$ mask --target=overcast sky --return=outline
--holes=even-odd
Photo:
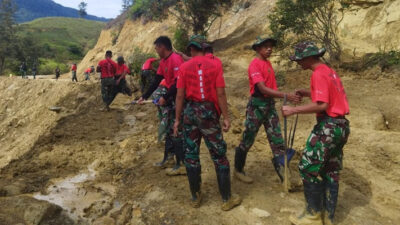
[[[88,4],[87,9],[88,14],[97,16],[102,17],[110,18],[114,18],[120,14],[120,11],[122,7],[122,1],[120,0],[83,0]],[[64,6],[65,6],[77,9],[79,4],[82,0],[52,0]]]

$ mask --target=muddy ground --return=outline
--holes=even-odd
[[[270,161],[271,155],[265,133],[261,130],[247,160],[246,172],[256,180],[250,185],[241,183],[232,178],[233,191],[243,198],[243,204],[229,212],[223,212],[220,208],[221,201],[218,191],[214,168],[206,148],[202,146],[201,153],[204,202],[200,209],[190,208],[188,183],[186,176],[168,177],[163,171],[152,165],[162,158],[163,146],[156,139],[157,125],[156,108],[152,105],[139,106],[126,104],[133,100],[125,96],[118,96],[110,112],[100,112],[99,84],[95,81],[73,84],[66,80],[56,83],[52,80],[45,80],[28,82],[15,78],[0,78],[4,86],[19,85],[21,89],[13,94],[22,96],[28,94],[22,90],[32,89],[34,103],[29,103],[31,98],[14,98],[26,102],[25,106],[9,97],[1,102],[0,111],[4,123],[0,124],[1,159],[5,159],[9,151],[14,156],[4,162],[0,174],[0,224],[182,224],[289,224],[288,215],[302,211],[304,199],[300,188],[289,194],[284,193]],[[398,153],[400,139],[400,119],[398,114],[400,99],[400,81],[395,74],[384,74],[378,77],[340,71],[349,98],[351,114],[348,118],[351,122],[351,133],[349,141],[345,148],[344,169],[342,173],[337,218],[338,224],[349,225],[395,225],[400,219],[400,158]],[[233,166],[234,148],[239,142],[243,128],[244,114],[248,94],[246,70],[246,62],[238,60],[225,63],[228,98],[234,127],[225,136],[228,146],[228,156]],[[286,83],[282,89],[287,90],[308,86],[308,72],[294,70],[285,72]],[[314,116],[301,115],[295,142],[295,148],[301,150],[314,123]],[[291,163],[292,183],[299,183],[297,169],[298,155]],[[58,106],[62,108],[60,113],[49,111],[49,106]],[[16,118],[11,124],[4,122],[12,114]],[[31,118],[27,117],[38,110],[42,110]],[[9,93],[3,88],[2,95]],[[39,124],[31,127],[35,120]],[[24,117],[24,123],[17,124]],[[55,93],[61,93],[56,99]],[[228,56],[221,59],[228,61]],[[43,126],[44,121],[51,121]],[[23,107],[28,106],[32,112]],[[282,104],[278,101],[277,108]]]

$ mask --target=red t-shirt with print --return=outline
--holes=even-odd
[[[120,76],[121,75],[125,72],[126,74],[130,74],[130,71],[128,67],[124,64],[120,65],[121,64],[117,64],[117,66],[116,75]]]
[[[77,70],[77,66],[76,65],[72,65],[71,69],[72,71],[76,71]]]
[[[175,82],[178,74],[179,68],[184,62],[183,58],[179,55],[178,54],[173,52],[171,55],[166,58],[161,60],[160,63],[157,73],[159,75],[163,76],[165,80],[167,89],[168,88],[170,88]]]
[[[150,58],[146,60],[142,67],[142,70],[152,70],[153,68],[152,63],[156,61],[158,59],[154,58]]]
[[[85,73],[91,73],[91,68],[89,68],[85,70]]]
[[[218,105],[217,88],[225,88],[225,83],[223,75],[223,69],[221,64],[217,63],[212,59],[206,56],[196,56],[182,65],[179,70],[178,82],[177,83],[177,88],[185,88],[185,98],[191,101],[200,102],[211,102],[215,105],[217,110],[220,112]]]
[[[326,65],[325,64],[321,64],[314,70],[311,79],[311,98],[313,102],[323,102],[329,104],[328,109],[326,111],[327,114],[332,117],[343,116],[349,114],[349,107],[347,97],[341,80],[335,71]]]
[[[101,61],[100,61],[98,65],[101,69],[101,78],[111,78],[115,76],[118,64],[113,61],[114,60],[109,59],[105,59]]]
[[[265,86],[274,90],[277,90],[277,85],[275,75],[275,73],[269,60],[262,60],[258,58],[255,58],[250,64],[248,69],[248,73],[250,90],[250,94],[253,95],[255,91],[255,87],[257,83],[262,82],[266,85]]]

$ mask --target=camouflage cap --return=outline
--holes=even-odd
[[[186,47],[190,47],[192,45],[196,46],[197,48],[202,49],[202,44],[206,42],[207,42],[207,40],[205,36],[201,35],[194,35],[190,37],[188,46]]]
[[[294,55],[289,57],[291,61],[298,61],[311,56],[316,56],[321,57],[325,54],[326,50],[327,49],[323,48],[319,49],[313,42],[309,41],[303,41],[305,42],[301,42],[295,45],[295,53]]]
[[[256,48],[266,42],[272,42],[273,46],[276,46],[277,42],[277,40],[269,37],[264,37],[264,38],[260,36],[259,36],[255,39],[257,40],[253,43],[252,48],[255,52],[256,50]]]

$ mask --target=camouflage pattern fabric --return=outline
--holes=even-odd
[[[169,127],[168,123],[169,121],[169,117],[168,117],[170,109],[171,106],[157,106],[158,110],[158,117],[160,121],[158,132],[158,141],[160,142],[164,140],[168,129]],[[151,97],[155,100],[158,99],[167,93],[168,89],[164,86],[160,85],[152,95]]]
[[[74,81],[78,82],[77,78],[76,71],[72,71],[72,81]]]
[[[109,106],[115,98],[118,92],[116,91],[114,78],[104,78],[102,79],[101,80],[101,92],[103,101],[107,107],[108,106]]]
[[[321,57],[325,54],[326,50],[327,49],[323,48],[319,49],[315,44],[315,43],[308,41],[303,41],[305,42],[301,42],[296,45],[295,46],[295,53],[294,55],[289,57],[291,61],[298,61],[303,59],[307,57],[313,56],[317,56]]]
[[[321,183],[325,181],[329,183],[337,183],[339,180],[339,172],[342,168],[343,148],[346,143],[350,133],[349,122],[347,119],[338,119],[326,116],[318,119],[318,123],[315,126],[308,139],[301,159],[299,165],[300,174],[304,182],[305,181],[315,183]]]
[[[239,149],[245,152],[248,152],[254,142],[257,135],[259,129],[261,125],[264,125],[268,140],[274,157],[277,157],[284,154],[284,141],[282,136],[280,124],[278,115],[275,108],[275,101],[271,98],[265,98],[251,97],[251,98],[247,106],[245,126],[245,130],[242,136],[242,140],[239,146]]]
[[[215,108],[214,103],[208,102],[196,103],[198,102],[187,102],[184,112],[183,125],[183,130],[185,143],[185,164],[187,168],[200,168],[200,162],[199,154],[200,148],[201,140],[202,136],[209,151],[216,169],[229,169],[229,162],[226,156],[227,145],[223,139],[223,136],[221,126],[219,122],[219,116]]]

